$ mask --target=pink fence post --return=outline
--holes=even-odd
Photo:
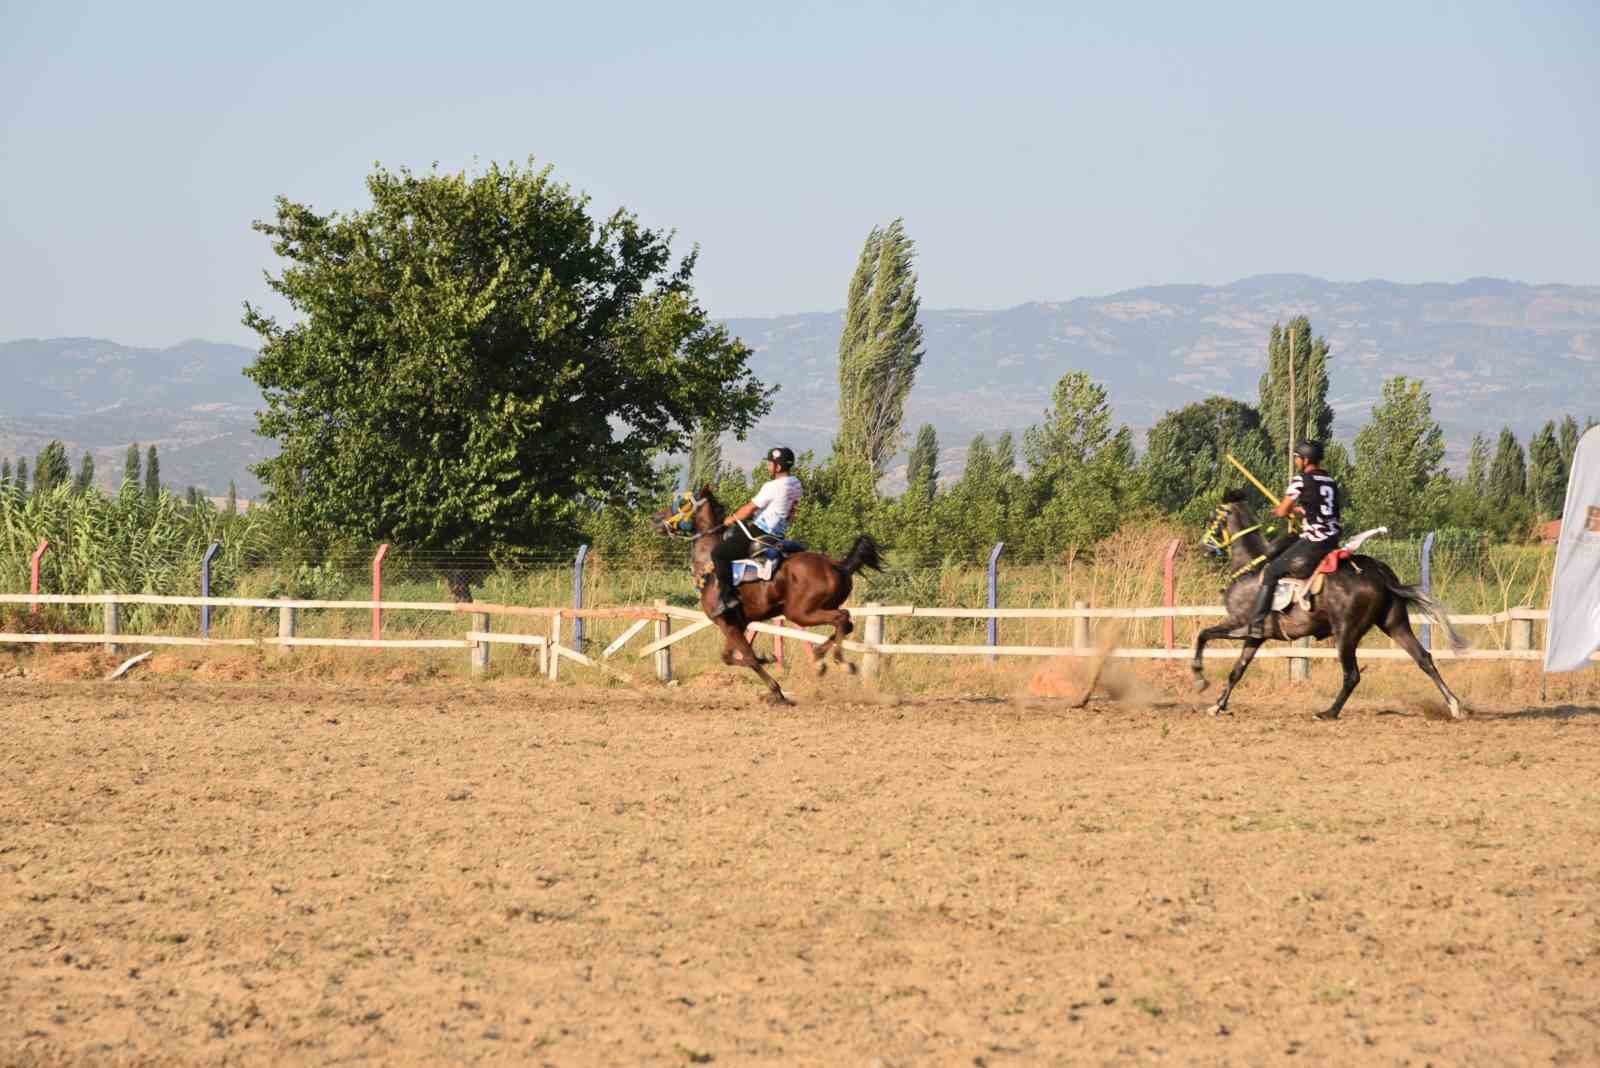
[[[388,543],[383,543],[378,549],[372,563],[372,598],[374,605],[372,612],[372,640],[381,640],[382,620],[382,572],[383,562],[390,547]]]
[[[774,660],[778,667],[782,668],[784,664],[784,638],[780,635],[774,635],[773,640]],[[786,625],[783,617],[781,615],[772,621],[779,626]]]
[[[49,545],[48,540],[42,540],[31,558],[31,570],[30,593],[37,596],[40,592],[40,576],[41,560]],[[30,614],[38,614],[39,605],[35,602],[30,604]]]
[[[1164,558],[1164,606],[1170,609],[1175,607],[1175,558],[1181,546],[1181,539],[1174,539],[1169,546]],[[1171,614],[1165,617],[1163,632],[1165,649],[1172,650],[1175,646],[1175,619]]]

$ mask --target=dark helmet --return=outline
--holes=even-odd
[[[766,455],[767,460],[776,464],[785,471],[792,469],[796,458],[792,449],[780,446],[770,449]]]
[[[1294,455],[1314,464],[1320,464],[1324,458],[1324,447],[1322,443],[1314,440],[1303,439],[1296,444],[1293,451]]]

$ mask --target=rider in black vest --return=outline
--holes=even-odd
[[[1262,571],[1262,582],[1247,630],[1248,638],[1263,639],[1266,620],[1270,614],[1273,594],[1278,580],[1286,576],[1309,578],[1324,558],[1338,547],[1342,530],[1340,513],[1342,498],[1336,482],[1321,466],[1325,451],[1321,442],[1302,440],[1294,448],[1294,462],[1296,472],[1274,514],[1284,519],[1297,509],[1304,515],[1304,523],[1299,537],[1287,542]]]

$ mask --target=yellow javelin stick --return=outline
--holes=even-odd
[[[1239,461],[1230,453],[1224,456],[1232,464],[1277,507],[1280,503],[1280,499],[1258,479]]]

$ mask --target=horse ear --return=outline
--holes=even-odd
[[[702,486],[699,495],[703,498],[713,498],[712,487],[708,484]]]
[[[1241,487],[1235,487],[1225,492],[1222,498],[1223,504],[1230,504],[1239,503],[1245,500],[1247,496],[1247,491]]]

